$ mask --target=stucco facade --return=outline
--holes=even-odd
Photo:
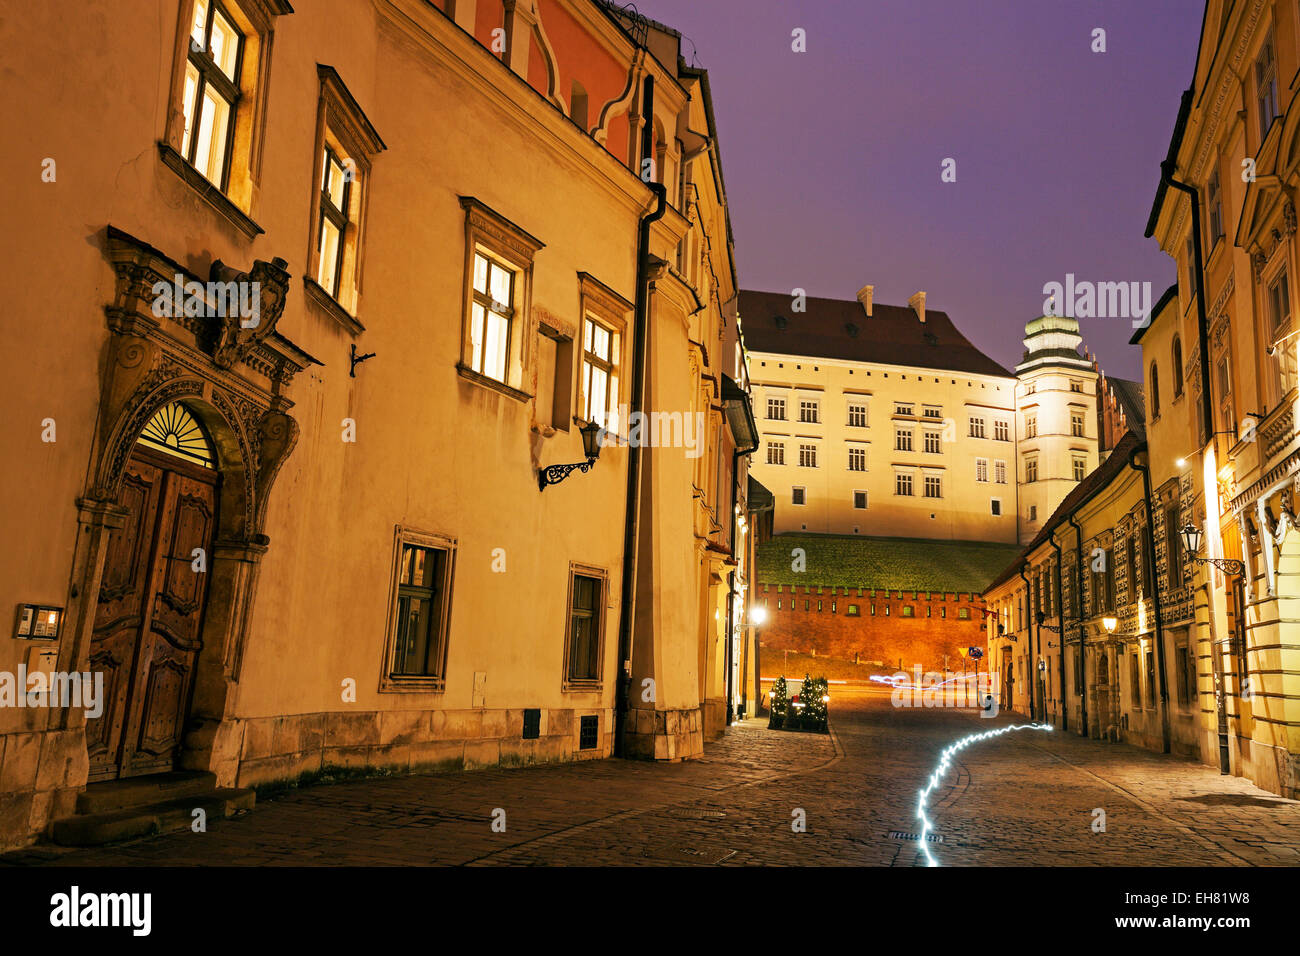
[[[4,24],[4,43],[31,76],[71,44],[86,54],[66,63],[67,98],[21,104],[12,119],[28,148],[5,155],[16,217],[44,225],[5,249],[29,277],[14,301],[31,361],[7,379],[3,440],[21,466],[6,470],[0,495],[11,540],[0,561],[6,603],[58,611],[56,639],[18,633],[0,642],[0,671],[41,660],[49,670],[109,673],[108,722],[77,707],[0,708],[0,845],[23,844],[69,813],[87,783],[173,769],[207,771],[221,789],[295,781],[332,768],[401,770],[608,756],[614,750],[620,689],[628,690],[627,754],[674,759],[699,753],[709,717],[726,711],[725,640],[739,641],[745,589],[733,582],[744,503],[745,381],[725,199],[704,74],[679,67],[673,33],[584,0],[313,2],[176,0],[142,22],[103,11],[68,22],[42,6]],[[638,353],[645,350],[643,410],[704,415],[704,429],[641,454],[640,522],[629,539],[629,444]],[[255,286],[261,321],[236,322],[200,293],[194,314],[158,313],[158,287],[223,279]],[[163,409],[195,423],[197,464],[137,440]],[[609,429],[594,465],[585,458],[582,426]],[[539,490],[539,471],[565,462],[589,465]],[[632,612],[624,555],[638,554]],[[723,396],[724,371],[739,392]]]

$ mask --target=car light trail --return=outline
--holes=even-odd
[[[926,788],[920,791],[917,809],[917,817],[922,820],[922,827],[918,842],[929,866],[936,867],[940,865],[929,849],[927,835],[933,828],[932,823],[926,813],[926,802],[930,793],[938,786],[947,770],[953,754],[976,742],[1012,731],[1030,729],[1050,732],[1054,729],[1051,724],[1030,723],[1004,727],[980,733],[971,734],[960,739],[943,750],[939,764],[934,771]]]

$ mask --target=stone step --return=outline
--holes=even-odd
[[[202,808],[208,821],[228,817],[240,811],[252,809],[256,800],[253,789],[209,789],[193,794],[159,802],[103,812],[79,814],[53,821],[50,833],[53,842],[65,846],[96,846],[153,835],[189,830],[194,820],[193,810]]]
[[[77,797],[76,810],[77,814],[96,814],[172,800],[216,789],[216,774],[200,771],[179,771],[147,775],[91,784]]]

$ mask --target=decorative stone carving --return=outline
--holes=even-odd
[[[240,272],[227,266],[219,259],[213,262],[210,269],[210,281],[250,287],[257,303],[257,315],[250,320],[238,314],[221,314],[216,317],[216,337],[212,350],[213,360],[219,368],[230,369],[253,349],[273,333],[284,307],[289,278],[286,260],[276,257],[270,262],[257,259],[249,272]]]

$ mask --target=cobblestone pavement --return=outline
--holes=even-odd
[[[319,786],[268,798],[243,817],[211,823],[208,833],[183,833],[84,851],[41,846],[0,860],[11,865],[527,865],[550,864],[647,865],[718,864],[919,865],[924,862],[918,843],[890,833],[915,834],[917,793],[933,771],[942,748],[960,736],[1013,723],[950,710],[893,709],[885,692],[835,692],[830,736],[769,731],[757,720],[732,729],[699,760],[677,764],[602,761],[542,767],[370,780]],[[1300,801],[1287,801],[1195,762],[1053,732],[1023,730],[984,740],[960,752],[929,802],[929,815],[943,841],[929,846],[943,865],[1295,865],[1300,862]],[[495,808],[506,811],[506,832],[494,833],[490,824]],[[1105,810],[1106,832],[1093,832],[1095,808]],[[806,816],[806,833],[793,828],[799,810]]]

